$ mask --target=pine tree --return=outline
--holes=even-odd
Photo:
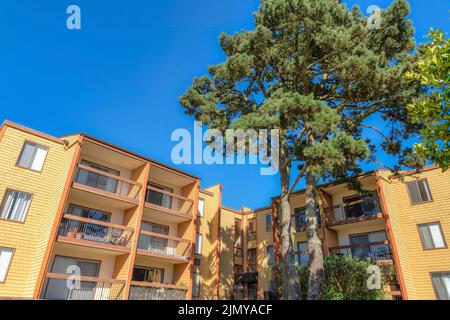
[[[254,16],[256,26],[254,30],[220,36],[219,43],[226,56],[225,62],[209,67],[209,74],[195,79],[192,86],[179,99],[186,112],[212,128],[222,130],[229,128],[280,129],[280,209],[282,272],[284,287],[283,299],[300,299],[301,290],[294,264],[295,258],[292,240],[290,236],[291,210],[289,201],[292,164],[300,168],[299,177],[306,178],[307,234],[311,265],[307,299],[320,299],[323,271],[323,255],[316,212],[316,187],[320,180],[346,177],[361,171],[359,164],[361,160],[374,158],[375,146],[365,137],[363,128],[382,135],[384,139],[381,147],[390,154],[402,154],[401,140],[416,128],[408,123],[404,106],[417,91],[403,80],[403,74],[412,68],[413,57],[407,53],[414,47],[412,23],[406,19],[410,8],[405,0],[395,0],[388,9],[381,11],[381,29],[368,28],[368,20],[356,6],[351,11],[339,0],[263,0]],[[393,124],[389,127],[383,122],[381,129],[364,122],[369,116],[381,114],[384,122]]]

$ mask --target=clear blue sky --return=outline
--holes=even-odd
[[[170,152],[174,144],[169,139],[175,128],[193,128],[193,119],[185,115],[177,99],[192,82],[193,77],[203,75],[209,65],[222,62],[224,57],[217,43],[220,32],[230,33],[253,27],[252,13],[258,6],[258,0],[229,0],[223,1],[201,0],[135,0],[131,1],[75,0],[69,1],[57,0],[2,0],[0,5],[0,121],[8,119],[56,136],[82,131],[171,165]],[[203,188],[218,183],[223,183],[224,204],[236,208],[245,205],[255,208],[269,204],[269,198],[279,193],[279,176],[259,176],[259,166],[225,166],[185,165],[177,167],[201,177]],[[446,32],[450,31],[450,2],[446,0],[411,0],[412,13],[410,17],[414,22],[417,40],[421,42],[430,27],[441,27]],[[71,4],[80,5],[82,15],[82,31],[69,31],[66,27],[66,7]],[[391,1],[386,0],[348,1],[349,5],[357,4],[364,9],[373,3],[385,9]]]

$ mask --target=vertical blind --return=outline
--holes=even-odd
[[[23,192],[12,190],[7,190],[5,194],[3,204],[1,209],[0,216],[2,219],[6,219],[11,220],[23,222],[25,218],[31,199],[31,194]]]

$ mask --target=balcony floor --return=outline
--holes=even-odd
[[[102,204],[122,210],[126,210],[135,207],[139,204],[139,200],[132,199],[122,196],[111,193],[98,189],[83,185],[78,183],[73,183],[71,192],[75,198],[77,197],[93,203],[97,203],[101,208]]]
[[[105,244],[97,242],[86,240],[62,236],[57,236],[57,243],[58,247],[69,250],[73,250],[90,252],[103,255],[111,255],[115,256],[125,254],[127,254],[131,252],[130,248],[126,247],[116,246],[118,245]]]

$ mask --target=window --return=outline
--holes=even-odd
[[[243,253],[242,248],[236,248],[238,247],[234,248],[234,255],[237,257],[242,257],[243,255]]]
[[[112,177],[108,176],[82,168],[80,168],[77,175],[76,182],[87,186],[103,190],[108,192],[115,193],[117,192],[118,180]],[[86,160],[82,160],[81,164],[87,167],[113,175],[120,176],[120,171],[115,170]]]
[[[422,224],[418,226],[420,236],[424,250],[443,248],[447,247],[441,226],[439,222],[435,222],[433,223]]]
[[[302,231],[305,227],[306,229],[306,208],[304,207],[302,208],[296,208],[295,211],[295,225],[296,231]],[[316,207],[317,221],[320,227],[321,222],[320,213],[320,212],[318,207]]]
[[[196,237],[195,250],[195,254],[199,254],[199,256],[202,252],[202,234],[198,233],[197,232]]]
[[[437,298],[437,299],[442,300],[450,300],[450,272],[439,272],[437,273],[431,273],[431,275],[432,281]]]
[[[22,222],[25,220],[29,206],[31,201],[32,195],[28,193],[8,189],[5,193],[2,203],[0,214],[0,218],[10,220]]]
[[[24,143],[24,144],[20,154],[19,159],[17,163],[17,166],[37,171],[41,171],[47,154],[48,152],[48,148],[28,141]]]
[[[194,273],[193,278],[193,291],[192,293],[193,297],[199,297],[200,289],[200,274],[198,273]]]
[[[144,267],[134,267],[133,269],[132,280],[135,281],[143,282],[158,283],[163,283],[164,281],[164,269],[162,268]]]
[[[235,242],[235,246],[237,247],[241,247],[242,245],[242,221],[238,219],[235,219],[234,232]]]
[[[248,241],[256,240],[256,219],[254,218],[252,218],[248,220]]]
[[[307,242],[298,242],[297,245],[297,254],[298,264],[302,266],[308,266],[309,264],[310,257],[309,255],[308,246]]]
[[[234,278],[236,283],[238,277],[243,273],[243,266],[241,265],[234,265]]]
[[[266,214],[265,219],[266,231],[271,231],[272,229],[272,214]]]
[[[194,265],[196,266],[200,266],[201,264],[201,257],[197,255],[194,257]]]
[[[248,272],[256,272],[256,249],[254,248],[250,249],[249,248],[247,252],[248,256]]]
[[[6,278],[12,259],[13,253],[14,253],[14,249],[10,248],[6,248],[0,247],[0,283],[5,282]]]
[[[420,179],[422,180],[410,181],[412,182],[407,182],[407,187],[410,198],[411,203],[414,204],[418,204],[424,202],[432,201],[432,197],[429,188],[428,184],[426,179]]]
[[[198,206],[198,217],[203,217],[204,213],[204,199],[199,199]]]
[[[270,266],[274,265],[274,250],[273,245],[271,245],[267,247],[268,262]]]

